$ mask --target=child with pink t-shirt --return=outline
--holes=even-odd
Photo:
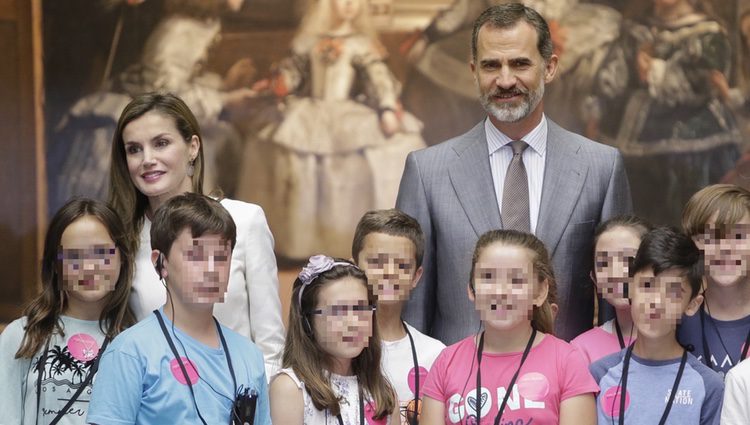
[[[607,355],[620,351],[630,344],[635,339],[629,301],[626,295],[627,287],[632,279],[629,275],[629,266],[636,253],[642,238],[653,227],[646,220],[633,216],[618,216],[599,225],[595,232],[594,243],[594,269],[590,275],[600,295],[615,309],[615,318],[580,335],[570,343],[579,350],[589,364],[594,362]]]
[[[596,413],[594,394],[599,390],[583,360],[573,347],[552,335],[553,319],[550,303],[555,299],[555,279],[548,253],[542,242],[531,234],[508,230],[493,230],[479,237],[473,256],[468,293],[484,324],[484,330],[446,348],[435,361],[425,383],[421,424],[526,424],[595,425]]]

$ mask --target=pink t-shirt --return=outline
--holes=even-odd
[[[613,320],[599,327],[596,327],[580,335],[571,341],[571,345],[579,351],[589,365],[610,354],[621,351],[621,349],[617,335],[609,332],[613,325]],[[624,341],[626,347],[636,338],[630,338],[630,335],[624,335]]]
[[[445,404],[445,422],[453,424],[476,424],[476,411],[480,412],[483,424],[492,422],[505,395],[507,386],[520,363],[522,352],[502,354],[484,353],[482,357],[482,390],[479,404],[476,395],[476,345],[472,335],[445,349],[435,361],[425,383],[424,394]],[[507,403],[502,419],[501,424],[532,423],[536,425],[558,425],[561,401],[578,395],[598,392],[598,388],[581,356],[567,343],[551,335],[545,335],[541,342],[532,348],[520,372]]]

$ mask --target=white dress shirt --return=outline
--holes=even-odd
[[[544,175],[548,128],[546,116],[544,114],[539,124],[527,134],[520,139],[527,143],[529,147],[523,151],[522,158],[527,174],[529,194],[530,233],[535,233],[539,214]],[[488,118],[484,121],[492,176],[499,209],[502,217],[502,204],[505,175],[514,154],[510,145],[513,140],[495,127]]]

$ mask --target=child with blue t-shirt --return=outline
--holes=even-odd
[[[610,355],[592,364],[590,370],[601,388],[597,398],[598,424],[649,424],[700,425],[719,424],[723,392],[722,378],[700,362],[676,341],[676,324],[683,314],[693,315],[702,303],[700,253],[691,239],[674,228],[662,227],[651,231],[644,236],[631,268],[634,278],[627,292],[631,302],[631,312],[637,333],[635,342],[622,351]]]
[[[683,345],[694,347],[693,354],[705,364],[723,376],[734,366],[747,357],[750,340],[750,192],[736,185],[718,184],[704,188],[693,195],[684,208],[682,222],[684,229],[704,254],[704,300],[697,314],[684,318],[678,331],[678,339]]]
[[[213,305],[223,300],[227,287],[232,253],[236,240],[236,227],[230,215],[219,202],[199,194],[188,193],[171,198],[155,212],[151,231],[152,260],[167,289],[167,300],[164,306],[116,338],[102,355],[99,372],[86,421],[93,424],[254,424],[271,424],[263,356],[253,343],[219,323],[212,317]]]

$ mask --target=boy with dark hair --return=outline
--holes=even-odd
[[[688,236],[673,228],[661,227],[651,231],[644,236],[630,270],[634,275],[632,286],[628,289],[633,319],[637,332],[637,340],[624,350],[606,357],[592,364],[590,370],[600,386],[597,405],[599,423],[640,424],[719,424],[723,392],[723,384],[719,375],[706,367],[676,341],[676,326],[683,314],[693,315],[701,304],[702,261],[699,250]]]
[[[152,261],[167,290],[167,300],[164,306],[116,338],[102,356],[87,420],[91,424],[154,424],[175,423],[210,424],[271,424],[263,355],[252,342],[219,323],[212,317],[213,305],[223,300],[227,288],[232,250],[236,241],[236,227],[230,215],[219,202],[199,194],[187,193],[172,198],[156,211],[151,229]]]
[[[368,211],[360,220],[357,226],[352,246],[352,256],[355,263],[366,272],[370,286],[377,300],[377,325],[383,345],[383,369],[395,388],[399,399],[402,424],[417,424],[421,393],[427,374],[435,359],[445,346],[439,341],[423,334],[402,320],[401,313],[411,291],[417,284],[422,272],[421,266],[424,247],[424,238],[420,225],[415,219],[396,209]]]

